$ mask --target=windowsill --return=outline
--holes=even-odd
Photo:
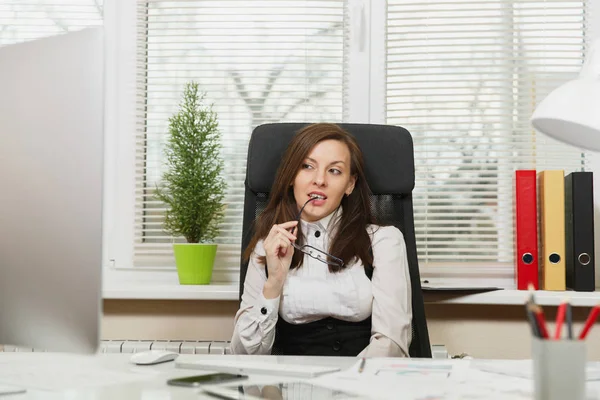
[[[223,300],[227,301],[238,300],[239,286],[235,284],[186,285],[181,285],[178,283],[135,282],[106,284],[103,290],[103,299],[145,300]]]
[[[159,283],[155,282],[122,282],[120,283],[107,283],[103,291],[103,298],[109,300],[117,299],[130,300],[201,300],[238,301],[238,283],[230,283],[203,285],[180,285],[176,282]],[[508,290],[497,290],[483,293],[439,292],[424,292],[425,304],[469,304],[492,305],[524,305],[528,297],[528,291]],[[600,292],[575,292],[571,291],[563,292],[535,291],[536,304],[545,305],[558,305],[564,298],[570,298],[572,306],[592,306],[600,303]]]

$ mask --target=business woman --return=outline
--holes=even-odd
[[[235,326],[230,349],[235,354],[336,355],[369,357],[378,356],[407,357],[411,338],[411,289],[405,243],[401,232],[394,226],[376,226],[370,210],[370,190],[365,178],[363,156],[354,138],[336,124],[314,124],[304,128],[295,135],[282,158],[266,208],[256,220],[255,234],[244,255],[249,261],[241,306],[235,317]]]

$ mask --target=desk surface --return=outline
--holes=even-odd
[[[131,354],[101,354],[94,356],[84,356],[55,353],[20,353],[0,352],[0,387],[6,385],[27,387],[26,393],[16,395],[0,396],[1,400],[41,399],[109,399],[113,400],[130,399],[158,400],[203,399],[215,399],[215,397],[203,394],[199,389],[175,387],[165,384],[168,379],[212,373],[208,371],[176,368],[174,362],[170,362],[149,366],[138,366],[130,362]],[[273,362],[277,360],[284,363],[335,366],[345,369],[355,364],[357,360],[353,358],[333,357],[284,357],[264,356],[186,355],[186,357],[213,358],[221,359],[226,358]],[[253,383],[262,383],[304,380],[296,378],[276,377],[253,375],[244,382]]]
[[[309,381],[314,384],[352,392],[378,399],[461,399],[532,399],[533,381],[526,376],[530,369],[530,361],[474,360],[418,360],[396,359],[368,359],[364,373],[359,375],[355,369],[357,358],[314,357],[228,356],[198,355],[199,358],[239,359],[268,362],[273,361],[315,365],[333,365],[342,368],[343,372],[322,376]],[[215,399],[194,389],[167,386],[166,381],[171,378],[205,374],[209,371],[178,369],[172,362],[151,366],[136,366],[129,362],[130,354],[103,354],[89,357],[54,353],[0,353],[0,385],[27,382],[27,393],[0,397],[4,399],[94,399],[142,399],[146,400]],[[600,363],[589,363],[588,368],[588,384],[588,396],[600,393]],[[263,384],[287,381],[298,381],[302,379],[251,375],[247,383]]]

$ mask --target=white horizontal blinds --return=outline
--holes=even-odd
[[[306,1],[286,0],[245,1],[237,0],[202,1],[163,1],[139,1],[138,6],[138,67],[137,74],[138,112],[136,136],[136,198],[134,262],[136,266],[173,266],[172,240],[162,229],[165,207],[153,198],[152,193],[164,171],[163,152],[167,137],[169,116],[175,112],[185,83],[194,79],[207,94],[207,100],[215,106],[222,135],[224,172],[228,186],[226,197],[227,208],[221,231],[213,281],[229,281],[238,279],[241,240],[245,169],[248,141],[253,128],[264,123],[284,121],[342,121],[344,55],[344,1],[320,0]]]
[[[419,259],[423,268],[455,265],[479,267],[488,264],[512,267],[514,242],[513,223],[514,170],[527,168],[576,170],[585,167],[585,155],[579,151],[536,134],[530,125],[529,119],[538,102],[553,88],[576,75],[582,63],[586,41],[585,33],[586,5],[583,1],[544,1],[494,0],[427,1],[387,0],[387,123],[406,127],[413,135],[415,148],[416,186],[414,193],[415,226]]]
[[[0,46],[17,43],[59,34],[92,26],[103,25],[103,0],[0,0]]]

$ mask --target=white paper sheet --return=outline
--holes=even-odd
[[[462,363],[443,361],[431,363],[431,359],[424,362],[414,359],[398,359],[393,361],[374,358],[369,358],[366,362],[362,373],[358,372],[360,361],[347,370],[313,379],[309,382],[336,389],[347,391],[375,399],[396,399],[419,400],[446,399],[453,390],[454,382],[449,377],[468,366],[468,362]]]
[[[0,384],[0,396],[5,395],[17,394],[26,392],[26,389],[19,387]]]
[[[89,387],[99,387],[153,378],[154,374],[130,372],[126,369],[119,370],[102,365],[98,358],[94,356],[82,356],[54,353],[19,353],[14,356],[4,352],[0,358],[0,385],[8,385],[28,389],[59,391]]]
[[[481,371],[532,380],[533,378],[533,368],[531,360],[495,360],[491,361],[483,360],[473,361],[472,368],[477,369]],[[600,367],[594,364],[592,365],[588,365],[586,369],[586,381],[593,381],[600,380]]]

